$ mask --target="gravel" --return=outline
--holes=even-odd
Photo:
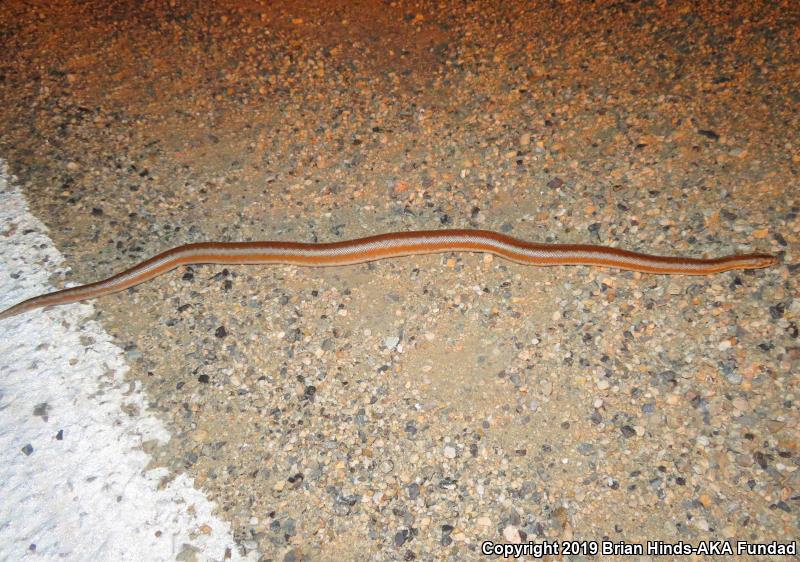
[[[0,4],[5,62],[0,75],[0,143],[32,206],[72,268],[64,282],[94,281],[174,245],[204,240],[336,241],[380,232],[443,228],[488,228],[530,240],[605,244],[656,253],[699,256],[751,251],[780,252],[785,264],[796,264],[799,238],[797,6],[768,3],[502,3],[288,2],[38,5],[12,1]],[[141,382],[154,411],[170,426],[174,438],[155,453],[157,464],[194,478],[233,527],[240,551],[257,549],[265,560],[479,560],[481,541],[556,540],[791,540],[798,535],[798,276],[787,266],[701,278],[655,276],[587,268],[527,268],[482,255],[420,256],[345,268],[193,266],[97,302],[97,317],[128,353],[131,379]]]

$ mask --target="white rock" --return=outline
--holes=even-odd
[[[503,533],[504,538],[510,543],[514,543],[517,544],[521,543],[521,537],[517,528],[513,525],[509,525],[504,528]]]

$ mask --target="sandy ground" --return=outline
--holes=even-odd
[[[482,542],[575,541],[702,543],[708,541],[789,542],[798,536],[800,501],[798,466],[798,283],[800,127],[800,8],[796,2],[502,2],[492,3],[314,2],[57,2],[34,6],[13,0],[0,4],[0,150],[71,271],[53,283],[94,281],[174,245],[195,241],[273,239],[326,242],[388,231],[455,227],[493,229],[529,240],[598,243],[664,254],[718,255],[759,250],[781,255],[781,267],[702,278],[652,276],[580,267],[535,269],[475,255],[426,256],[327,270],[286,267],[190,267],[96,302],[94,317],[124,350],[131,380],[141,384],[152,410],[173,433],[169,443],[152,449],[153,465],[189,477],[218,507],[216,515],[231,524],[240,554],[258,551],[263,560],[480,560]]]

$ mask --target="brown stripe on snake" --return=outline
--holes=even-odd
[[[489,253],[519,264],[538,266],[581,265],[615,268],[646,273],[678,275],[708,275],[736,269],[757,269],[777,265],[778,257],[766,254],[756,253],[705,259],[653,255],[597,245],[571,244],[543,244],[524,241],[497,232],[481,230],[440,230],[391,233],[332,243],[308,243],[273,241],[251,242],[214,242],[187,244],[168,250],[104,280],[32,297],[0,312],[0,320],[39,308],[76,302],[117,292],[152,279],[181,265],[198,264],[290,264],[304,266],[343,266],[396,257],[449,252],[470,252]]]

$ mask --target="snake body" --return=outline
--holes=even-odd
[[[21,302],[0,313],[0,320],[38,308],[71,303],[114,293],[152,279],[181,265],[198,264],[291,264],[303,266],[341,266],[403,256],[451,252],[476,252],[492,254],[516,263],[538,266],[583,265],[615,268],[655,274],[694,275],[708,275],[736,269],[753,269],[769,267],[778,263],[778,259],[772,255],[756,253],[706,259],[653,255],[597,245],[532,243],[492,231],[478,230],[439,230],[390,233],[331,243],[308,243],[273,241],[247,242],[211,242],[187,244],[163,252],[107,279],[36,296]]]

